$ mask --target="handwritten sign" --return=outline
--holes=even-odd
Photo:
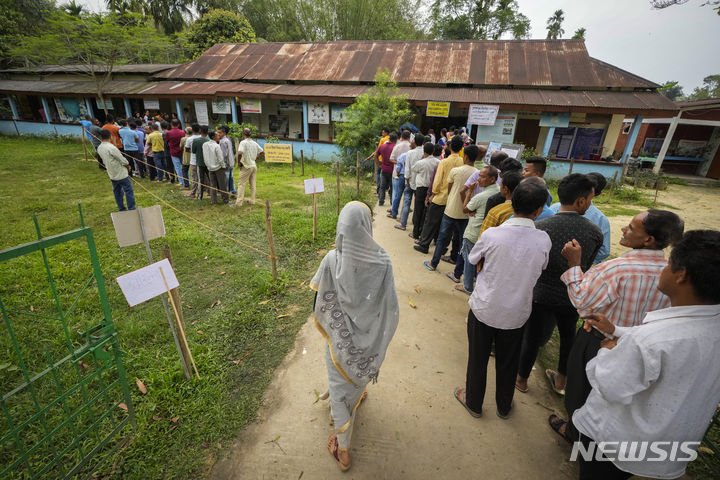
[[[179,283],[171,266],[167,258],[163,260],[121,276],[116,279],[124,295],[130,306],[134,306],[153,298],[166,292],[170,289],[177,288]],[[168,283],[166,288],[165,279]],[[165,280],[162,279],[164,274]]]
[[[159,99],[143,99],[144,107],[147,110],[159,110],[160,108],[160,104]]]
[[[499,105],[492,105],[470,104],[468,112],[468,119],[466,123],[476,125],[494,125],[499,111]]]
[[[446,102],[428,101],[427,103],[426,116],[441,117],[448,117],[450,108],[450,102]]]
[[[206,100],[195,100],[194,105],[196,113],[197,122],[201,125],[209,125],[209,121],[207,104]]]
[[[114,227],[119,246],[122,247],[134,245],[143,242],[142,232],[140,224],[139,214],[137,210],[129,210],[127,211],[115,212],[111,213],[111,217]],[[142,209],[144,223],[147,239],[150,240],[165,236],[166,232],[160,205],[156,205]]]
[[[306,195],[310,195],[320,193],[324,193],[324,185],[323,178],[322,177],[318,178],[304,179],[305,193]]]
[[[265,161],[269,163],[292,163],[292,145],[288,144],[270,143],[266,143],[264,146]]]

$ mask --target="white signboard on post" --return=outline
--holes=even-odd
[[[143,99],[144,107],[147,110],[159,110],[160,106],[159,99]]]
[[[474,125],[494,125],[499,111],[499,105],[492,105],[470,104],[468,112],[468,118],[467,123]]]
[[[215,114],[231,114],[231,100],[228,98],[219,98],[211,100],[212,106],[212,112]]]
[[[330,107],[329,103],[310,103],[308,106],[308,123],[313,124],[330,124]]]
[[[318,178],[312,178],[304,180],[305,192],[306,195],[310,195],[320,193],[324,193],[324,185],[323,178],[322,177]]]
[[[133,245],[143,243],[143,239],[138,210],[129,210],[127,211],[115,212],[111,213],[111,217],[114,227],[119,246],[124,247]],[[166,233],[160,205],[156,205],[142,209],[143,218],[147,240],[163,237]]]
[[[209,125],[209,121],[207,103],[205,100],[195,100],[194,105],[196,113],[196,117],[198,124],[203,125]]]
[[[130,306],[134,306],[167,292],[172,289],[178,287],[179,283],[171,266],[168,259],[163,260],[121,276],[116,279],[124,295]]]

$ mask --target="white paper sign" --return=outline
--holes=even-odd
[[[127,211],[112,212],[111,216],[119,246],[122,247],[134,245],[143,242],[142,232],[138,210],[125,210]],[[160,205],[155,205],[147,208],[142,208],[142,212],[147,240],[163,237],[166,233]]]
[[[195,100],[194,104],[196,112],[196,116],[198,124],[203,125],[209,125],[207,102],[204,100]]]
[[[308,123],[313,124],[330,124],[330,107],[329,103],[310,103],[308,106]]]
[[[240,100],[241,112],[243,113],[262,114],[262,103],[260,99],[254,99],[244,98]]]
[[[160,106],[159,99],[143,99],[144,107],[147,110],[159,110]]]
[[[477,125],[494,125],[499,111],[499,105],[492,105],[470,104],[468,112],[468,118],[467,123]]]
[[[167,258],[163,260],[121,276],[116,279],[130,306],[134,306],[146,301],[166,292],[170,289],[177,288],[179,283],[171,266]],[[161,268],[167,282],[167,288],[160,270]]]
[[[212,100],[212,112],[216,114],[231,114],[231,102],[229,98],[220,98]]]
[[[324,193],[324,185],[323,178],[322,177],[318,178],[304,179],[305,191],[305,195],[311,195],[315,193]]]

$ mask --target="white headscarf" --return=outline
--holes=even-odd
[[[333,360],[337,369],[347,380],[356,385],[363,385],[376,380],[389,343],[397,327],[399,316],[399,309],[390,258],[384,249],[377,244],[372,237],[372,221],[369,208],[361,202],[351,202],[345,206],[339,215],[336,236],[336,249],[329,252],[323,260],[310,285],[318,291],[315,307],[316,325],[328,342]]]

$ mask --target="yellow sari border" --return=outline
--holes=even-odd
[[[325,339],[328,344],[329,351],[331,356],[331,358],[335,367],[345,380],[353,385],[356,385],[350,378],[343,369],[337,361],[334,355],[333,351],[328,334],[319,323],[315,315],[313,313],[313,317],[315,325],[318,330]]]
[[[309,286],[310,288],[318,293],[319,287],[311,282],[310,281]]]

